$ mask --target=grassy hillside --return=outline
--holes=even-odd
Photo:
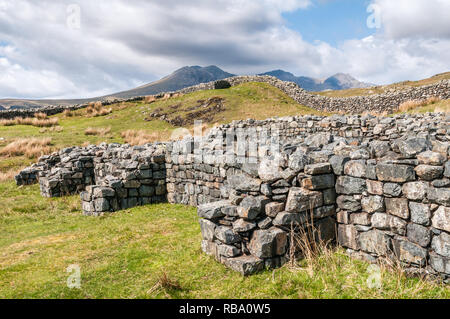
[[[450,72],[440,74],[436,75],[429,78],[417,81],[405,81],[388,85],[382,86],[377,86],[369,88],[353,89],[319,92],[313,92],[317,94],[330,97],[345,97],[358,96],[380,94],[385,93],[391,90],[398,90],[427,85],[433,84],[442,80],[446,79],[450,79]]]
[[[272,86],[262,83],[249,83],[222,90],[201,91],[165,100],[159,100],[155,103],[139,102],[133,102],[111,105],[111,113],[103,116],[93,117],[85,109],[76,111],[68,115],[60,114],[53,116],[59,119],[57,127],[43,128],[23,125],[7,126],[0,125],[0,150],[11,142],[21,138],[51,138],[51,148],[55,150],[70,146],[79,146],[90,143],[113,142],[126,143],[121,133],[128,130],[134,130],[147,134],[148,141],[158,141],[168,140],[173,130],[179,127],[163,120],[153,118],[149,116],[157,110],[161,113],[168,113],[166,118],[170,120],[178,117],[182,119],[190,118],[203,119],[206,125],[211,126],[217,123],[227,123],[233,120],[250,118],[257,119],[264,119],[275,116],[299,115],[304,114],[322,114],[317,111],[300,105],[285,94]],[[5,173],[28,165],[35,160],[22,156],[7,157],[0,155],[0,172]],[[205,108],[201,105],[212,99],[221,99],[224,108],[220,111],[213,110],[204,116],[198,114],[199,111],[204,112]],[[90,128],[97,129],[107,129],[108,133],[101,135],[86,135],[86,130]],[[189,128],[193,126],[190,120],[183,127]]]
[[[119,212],[100,218],[82,216],[78,196],[55,199],[41,198],[37,186],[18,188],[11,182],[0,183],[0,274],[0,298],[450,298],[450,290],[445,286],[403,276],[398,271],[381,269],[381,288],[370,288],[367,281],[371,273],[366,263],[349,259],[341,249],[332,250],[324,253],[314,260],[304,260],[294,267],[287,266],[273,271],[268,270],[247,279],[232,271],[201,252],[200,247],[201,236],[195,208],[168,204],[145,206]],[[66,284],[69,275],[66,271],[67,267],[74,264],[79,266],[81,271],[81,289],[69,289]]]

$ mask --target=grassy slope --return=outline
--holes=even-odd
[[[274,271],[265,271],[248,279],[228,269],[200,251],[201,235],[194,208],[177,205],[159,205],[147,206],[119,212],[102,218],[86,217],[81,215],[77,196],[57,199],[45,199],[40,197],[37,186],[18,188],[12,183],[0,183],[0,298],[450,298],[450,290],[444,286],[423,282],[418,279],[407,279],[392,272],[382,271],[382,289],[369,288],[366,283],[368,276],[368,264],[350,259],[340,250],[318,258],[310,267],[304,262],[296,270],[287,266]],[[81,290],[66,288],[67,267],[75,263],[81,267]],[[172,280],[178,282],[182,289],[154,288],[163,272]]]
[[[216,90],[196,92],[179,97],[146,105],[145,102],[118,104],[112,106],[113,113],[109,115],[95,118],[87,118],[84,110],[77,111],[74,117],[64,118],[61,114],[54,116],[60,118],[60,124],[63,128],[62,132],[48,132],[40,133],[40,128],[28,126],[0,126],[0,138],[5,138],[0,143],[0,149],[12,140],[21,137],[51,137],[55,149],[82,144],[86,142],[94,143],[107,142],[124,142],[119,133],[129,129],[144,130],[156,134],[159,140],[167,140],[175,127],[163,121],[155,120],[148,122],[143,119],[151,112],[159,108],[166,108],[176,104],[182,104],[179,114],[183,115],[183,110],[196,105],[198,100],[205,100],[212,97],[224,97],[226,110],[215,115],[213,123],[227,123],[233,120],[250,118],[257,119],[264,119],[275,116],[299,115],[304,114],[322,114],[317,111],[300,105],[285,94],[277,89],[265,83],[248,83],[224,90]],[[0,173],[29,165],[32,161],[23,157],[0,158]],[[111,127],[111,133],[105,137],[95,136],[86,136],[84,132],[88,127],[99,128]]]
[[[418,81],[406,81],[383,86],[378,86],[369,88],[341,90],[320,92],[315,92],[315,94],[331,97],[346,97],[366,95],[381,94],[393,89],[397,90],[412,87],[416,87],[420,86],[433,84],[442,80],[446,79],[450,79],[450,71],[445,73],[439,74],[429,78]]]

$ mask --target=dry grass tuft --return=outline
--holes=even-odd
[[[67,109],[65,110],[64,110],[62,114],[63,114],[63,116],[67,118],[75,116],[74,112],[70,111],[72,110]]]
[[[52,152],[52,148],[50,147],[52,140],[51,138],[41,138],[43,139],[35,138],[21,138],[23,139],[18,139],[11,143],[0,149],[0,155],[11,157],[16,156],[20,156],[24,155],[30,159],[39,157],[43,155],[48,154]]]
[[[103,102],[91,102],[87,108],[86,109],[86,114],[90,117],[96,117],[108,115],[112,113],[112,108],[105,108],[102,103]]]
[[[111,131],[111,127],[105,128],[94,128],[90,127],[85,130],[85,135],[92,136],[104,136],[110,133]]]
[[[156,100],[157,100],[155,96],[151,95],[149,96],[145,96],[144,101],[145,103],[150,104],[156,102]]]
[[[137,145],[138,146],[162,140],[164,137],[163,138],[162,132],[156,132],[148,133],[147,131],[143,130],[126,130],[121,133],[121,137],[124,139],[125,143],[136,146]]]
[[[424,100],[412,100],[404,102],[399,105],[398,111],[403,112],[407,112],[414,109],[430,105],[435,104],[441,101],[442,100],[438,97],[430,97]]]
[[[159,277],[157,283],[146,293],[151,294],[156,291],[161,289],[165,291],[165,292],[170,291],[182,290],[182,288],[180,284],[177,280],[173,280],[168,276],[167,272],[163,272]]]
[[[0,120],[0,125],[5,126],[26,125],[28,125],[38,127],[50,127],[58,125],[59,121],[58,118],[47,118],[45,114],[45,118],[40,118],[36,117],[32,118],[25,118],[17,117],[13,119],[6,119]]]
[[[39,113],[35,113],[34,116],[36,119],[43,120],[48,118],[47,114],[46,114],[42,112],[37,112]]]
[[[39,130],[39,133],[43,134],[44,133],[59,133],[63,132],[64,128],[61,126],[55,126],[53,127],[47,128],[43,128]]]
[[[11,180],[17,175],[19,171],[13,170],[9,170],[11,171],[4,172],[0,172],[0,182],[3,182]]]

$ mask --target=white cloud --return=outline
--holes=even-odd
[[[379,6],[384,32],[387,37],[395,39],[425,37],[430,38],[443,38],[450,39],[450,1],[446,0],[375,0],[374,3]]]
[[[0,97],[71,97],[75,98],[100,95],[130,88],[157,79],[184,65],[204,65],[215,64],[230,72],[239,74],[264,72],[276,68],[282,68],[300,75],[323,77],[338,72],[346,72],[366,81],[382,83],[406,79],[416,79],[449,70],[450,55],[447,22],[439,18],[448,6],[448,1],[395,1],[375,0],[382,10],[383,29],[370,38],[349,40],[337,48],[322,42],[312,44],[303,40],[300,34],[286,27],[282,15],[285,12],[306,8],[311,4],[311,0],[200,0],[182,1],[176,0],[152,1],[136,0],[132,2],[123,0],[96,1],[78,0],[81,10],[81,29],[68,29],[66,7],[74,1],[52,1],[0,0],[0,73]],[[412,6],[405,16],[398,17],[398,10],[403,10],[406,2],[423,4]],[[436,25],[430,27],[430,19],[422,17],[422,12],[435,13]],[[430,3],[430,8],[422,9],[424,3]]]

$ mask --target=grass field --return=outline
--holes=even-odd
[[[342,250],[338,249],[323,254],[313,261],[302,261],[294,268],[288,266],[272,271],[268,270],[254,276],[246,278],[226,268],[201,252],[200,247],[201,236],[195,208],[165,204],[140,207],[99,218],[81,216],[78,196],[55,199],[46,199],[41,197],[37,186],[18,188],[11,182],[0,183],[0,294],[0,298],[255,298],[450,298],[450,291],[448,287],[423,281],[416,278],[408,279],[396,271],[382,270],[381,288],[369,288],[367,281],[370,273],[368,264],[348,258]],[[77,264],[81,271],[81,289],[69,289],[66,284],[68,276],[67,267]]]

